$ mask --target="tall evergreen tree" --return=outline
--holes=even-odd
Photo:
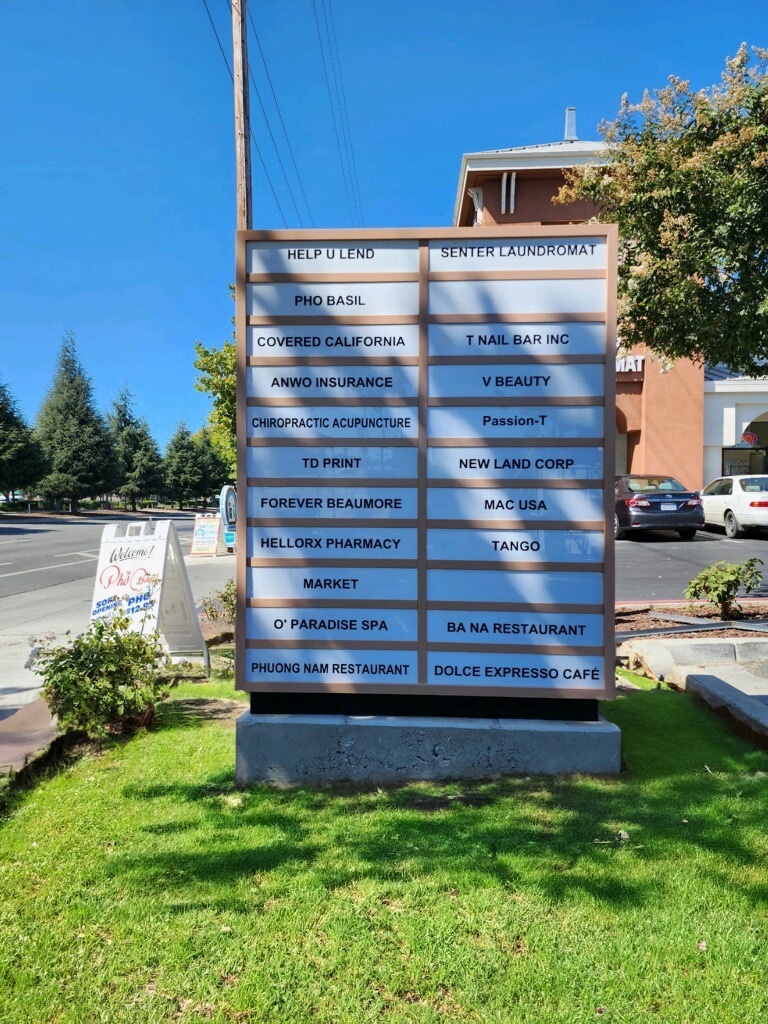
[[[196,447],[190,430],[182,422],[168,443],[163,461],[166,492],[178,505],[179,509],[183,508],[184,502],[199,492],[199,477]]]
[[[39,484],[40,493],[55,502],[68,497],[75,511],[80,499],[90,495],[101,495],[111,489],[116,479],[116,463],[111,436],[104,420],[95,407],[91,383],[78,359],[74,338],[71,333],[65,336],[59,356],[58,366],[51,387],[38,415],[35,432],[50,468]]]
[[[42,476],[45,470],[45,463],[40,446],[26,422],[20,414],[7,385],[0,382],[0,490],[9,500],[14,490],[30,487]]]
[[[139,419],[133,414],[131,393],[127,388],[123,388],[113,403],[113,411],[108,417],[108,424],[113,440],[118,472],[117,490],[121,497],[131,502],[131,509],[135,512],[138,500],[161,488],[163,482],[162,459],[157,445],[145,420]]]

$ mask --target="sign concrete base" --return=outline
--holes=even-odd
[[[585,722],[505,719],[366,717],[335,715],[261,715],[245,712],[236,722],[236,782],[241,787],[264,782],[281,787],[330,784],[345,781],[375,784],[403,784],[419,780],[477,779],[508,774],[615,774],[621,770],[621,737],[619,728],[603,719]]]

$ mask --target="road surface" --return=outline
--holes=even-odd
[[[68,631],[79,633],[87,627],[101,535],[107,520],[103,516],[81,517],[51,516],[17,517],[0,515],[0,715],[36,697],[41,679],[23,667],[30,650],[29,638],[51,631],[58,636]],[[687,583],[704,568],[717,561],[741,562],[754,555],[765,562],[768,576],[768,532],[728,541],[721,531],[700,531],[692,542],[681,541],[675,533],[640,533],[616,544],[616,601],[683,600]],[[189,558],[194,517],[192,513],[161,513],[174,521],[181,542],[195,603],[220,589],[234,573],[234,555]],[[768,596],[768,583],[754,595]]]
[[[102,516],[83,517],[45,516],[20,517],[2,516],[0,520],[0,716],[35,698],[39,692],[41,678],[23,667],[30,653],[30,639],[51,631],[58,636],[68,632],[81,633],[89,623],[92,594],[102,532],[106,523],[115,519]],[[189,557],[194,518],[192,513],[165,513],[162,518],[172,518],[178,533],[195,603],[221,588],[234,573],[235,555]]]

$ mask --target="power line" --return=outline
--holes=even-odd
[[[299,226],[303,228],[303,224],[290,183],[286,174],[284,166],[271,128],[269,122],[266,111],[255,80],[249,65],[248,70],[248,74],[253,86],[264,120],[269,135],[287,188],[297,217],[299,222]]]
[[[257,154],[283,223],[284,227],[287,227],[287,222],[278,198],[262,154],[252,130],[249,125],[249,134],[251,143]],[[221,41],[206,0],[201,0],[205,9],[220,51],[230,78],[234,85],[234,76]],[[248,72],[250,76],[250,70],[248,67]]]
[[[335,107],[329,81],[325,52],[317,11],[316,0],[312,0],[313,11],[316,25],[322,60],[324,73],[333,122],[336,145],[339,156],[348,206],[353,225],[356,219],[350,195],[350,187],[348,181],[347,171],[340,141]]]
[[[214,22],[207,4],[207,0],[201,0],[206,11],[209,21],[217,42],[231,81],[234,83],[233,73]]]
[[[333,67],[335,58],[334,76],[336,83],[337,96],[342,114],[341,123],[348,156],[348,166],[353,189],[353,197],[356,201],[360,224],[363,225],[364,221],[360,195],[359,184],[349,124],[348,110],[338,49],[338,45],[332,6],[332,0],[322,0],[325,16],[325,6],[327,1],[327,6],[331,31],[328,32],[328,15],[326,18],[326,30],[329,36],[329,41]]]
[[[307,211],[311,227],[315,226],[311,211],[302,180],[291,145],[279,104],[263,52],[258,34],[256,30],[250,10],[248,8],[248,16],[267,80],[270,88],[277,113],[283,132],[290,157]]]

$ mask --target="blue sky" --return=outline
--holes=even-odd
[[[209,401],[194,390],[193,342],[220,343],[230,334],[233,308],[226,287],[234,277],[234,155],[231,81],[202,0],[3,0],[0,4],[0,238],[0,376],[31,423],[50,385],[62,337],[70,330],[103,412],[124,385],[133,393],[135,413],[145,417],[162,447],[182,419],[193,431],[203,424]],[[615,115],[624,91],[634,100],[675,73],[701,88],[718,81],[726,57],[742,43],[768,46],[765,2],[699,3],[525,2],[513,0],[331,0],[364,227],[450,225],[462,153],[561,139],[565,106],[575,104],[580,138],[598,138],[597,122]],[[302,180],[299,187],[284,143],[281,154],[304,226],[343,228],[356,223],[350,212],[334,132],[313,10],[322,11],[321,0],[250,1],[250,10]],[[254,227],[300,226],[254,95],[251,120],[283,212],[278,210],[258,160],[254,155]],[[249,39],[251,68],[279,143],[283,138],[254,35]],[[232,57],[228,0],[206,0],[228,58]]]

